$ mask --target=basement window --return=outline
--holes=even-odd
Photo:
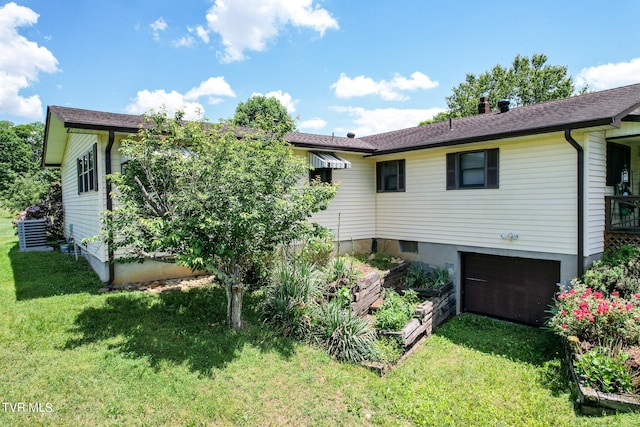
[[[78,194],[93,191],[97,191],[98,187],[97,180],[98,182],[97,169],[97,144],[94,144],[91,149],[86,152],[77,159],[77,174]]]
[[[418,242],[416,241],[410,241],[400,240],[399,242],[400,250],[401,252],[408,253],[418,253]]]

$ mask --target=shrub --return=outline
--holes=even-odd
[[[13,222],[14,226],[17,226],[18,221],[36,219],[46,219],[46,230],[48,238],[52,240],[60,240],[64,239],[64,229],[62,201],[62,189],[59,181],[51,184],[48,192],[43,198],[43,200],[31,206],[20,212]]]
[[[622,341],[629,344],[638,342],[640,338],[640,294],[636,294],[632,300],[624,299],[615,291],[608,295],[600,291],[596,291],[575,280],[571,289],[560,293],[557,297],[553,313],[548,324],[556,333],[562,336],[575,336],[582,340],[593,342],[608,338]]]
[[[418,300],[416,292],[412,290],[406,290],[403,297],[391,289],[384,289],[384,302],[376,314],[376,326],[378,330],[396,331],[400,330],[414,315],[415,308],[418,304]]]
[[[625,362],[629,357],[627,353],[617,348],[610,348],[598,346],[577,357],[574,363],[577,374],[581,377],[585,384],[606,393],[629,392],[633,391],[632,378]]]
[[[320,272],[312,264],[282,260],[274,264],[271,282],[266,288],[264,300],[262,306],[262,315],[265,322],[271,325],[284,335],[303,340],[311,337],[312,327],[312,308],[321,297],[324,285]]]
[[[626,264],[630,261],[632,261],[640,257],[640,248],[634,246],[628,245],[624,245],[619,248],[607,250],[603,255],[601,261],[605,264],[613,266],[622,264]]]
[[[595,291],[599,291],[607,293],[616,292],[616,291],[624,297],[627,297],[640,291],[639,275],[630,270],[637,269],[637,261],[629,261],[630,264],[613,265],[609,265],[599,261],[594,263],[592,267],[583,276],[579,281]]]
[[[376,332],[367,320],[351,313],[351,311],[343,308],[338,301],[333,300],[329,302],[321,304],[315,317],[316,321],[316,335],[320,342],[331,356],[338,360],[354,363],[360,363],[367,360],[375,360],[377,356],[375,344],[376,338]]]
[[[334,236],[331,230],[316,223],[311,223],[308,232],[301,250],[301,257],[304,262],[314,264],[320,267],[324,267],[328,264],[335,249],[334,240]]]
[[[640,249],[627,245],[613,251],[608,251],[604,254],[602,259],[593,263],[592,267],[584,274],[580,281],[595,291],[600,291],[608,293],[616,291],[620,293],[622,297],[628,298],[637,293],[640,293]]]

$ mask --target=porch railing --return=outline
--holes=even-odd
[[[640,233],[640,196],[605,196],[605,232]]]

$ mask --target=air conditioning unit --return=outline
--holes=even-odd
[[[23,220],[18,222],[18,227],[19,245],[20,251],[53,251],[52,247],[46,245],[46,219],[39,219],[37,220]]]

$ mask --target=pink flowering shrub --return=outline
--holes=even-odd
[[[608,294],[601,291],[596,291],[577,280],[573,280],[571,290],[561,292],[557,295],[552,317],[547,324],[558,334],[565,337],[576,336],[582,341],[586,341],[594,343],[609,339],[618,340],[630,345],[637,345],[640,339],[640,294],[636,293],[629,298],[622,298],[617,290]]]

